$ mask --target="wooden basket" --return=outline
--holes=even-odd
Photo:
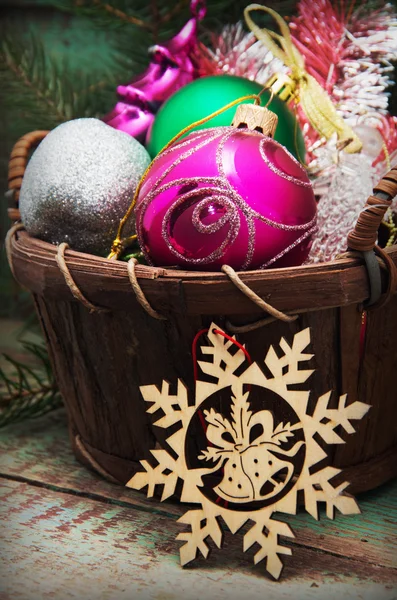
[[[57,247],[33,238],[14,227],[8,238],[10,264],[17,280],[32,292],[49,351],[57,381],[68,411],[72,444],[76,457],[112,481],[125,484],[139,468],[139,460],[146,457],[163,434],[152,423],[139,389],[139,385],[181,380],[193,391],[194,386],[191,347],[194,334],[214,321],[221,327],[251,323],[263,317],[262,310],[236,288],[224,273],[190,272],[137,265],[136,273],[143,292],[152,307],[167,318],[160,321],[150,316],[139,304],[128,277],[127,264],[69,250],[65,254],[68,269],[77,287],[90,302],[103,309],[91,312],[73,296],[57,261]],[[349,247],[365,252],[324,264],[241,273],[241,279],[257,294],[282,311],[299,314],[299,318],[291,324],[277,320],[260,328],[239,334],[238,339],[247,346],[254,361],[262,361],[267,347],[284,336],[288,341],[296,331],[310,325],[315,372],[311,379],[312,401],[332,388],[337,394],[348,393],[351,401],[358,400],[372,405],[370,412],[356,427],[358,432],[333,452],[332,464],[344,468],[344,478],[352,483],[348,491],[358,492],[374,488],[397,474],[397,298],[395,294],[397,246],[389,247],[376,261],[373,249],[382,217],[397,189],[397,169],[393,169],[380,183],[361,215],[349,239]],[[10,157],[9,186],[17,200],[30,149],[42,140],[47,132],[34,132],[20,139]],[[373,307],[368,307],[365,343],[360,345],[363,303],[376,294],[376,278],[380,273],[382,297]],[[18,219],[18,209],[11,209],[10,217]]]

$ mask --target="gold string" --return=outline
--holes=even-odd
[[[294,128],[294,145],[296,153],[297,156],[299,161],[305,169],[308,169],[309,167],[301,156],[300,154],[298,142],[298,119],[297,110],[297,106],[295,103],[294,108],[295,119]]]
[[[267,90],[271,91],[270,92],[270,96],[264,108],[267,108],[271,103],[274,97],[275,92],[274,91],[271,87],[270,90],[266,84],[258,94],[258,98],[259,97]],[[257,104],[257,102],[254,103]]]
[[[138,237],[135,235],[122,239],[121,235],[124,227],[131,215],[137,201],[138,196],[148,173],[158,156],[187,133],[196,127],[207,122],[236,105],[247,100],[254,100],[255,105],[260,105],[261,100],[260,97],[263,92],[267,90],[266,86],[257,94],[247,95],[239,98],[229,103],[220,109],[201,119],[185,127],[164,146],[159,154],[151,162],[145,171],[135,191],[133,198],[127,211],[122,219],[121,219],[116,237],[113,241],[111,251],[107,258],[111,260],[118,259],[125,247]],[[273,92],[271,89],[271,95],[266,105],[266,107],[270,104],[273,98]]]

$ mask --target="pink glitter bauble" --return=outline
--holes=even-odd
[[[304,169],[288,151],[276,141],[255,131],[225,127],[219,127],[194,132],[156,157],[146,177],[139,194],[135,211],[138,240],[149,263],[158,266],[173,266],[215,271],[227,264],[238,270],[299,265],[304,261],[309,253],[312,235],[316,227],[316,204],[311,184]]]

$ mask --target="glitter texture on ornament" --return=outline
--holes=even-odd
[[[30,235],[55,244],[67,242],[72,249],[95,254],[106,255],[116,234],[119,222],[125,213],[140,179],[150,161],[149,155],[141,144],[127,134],[116,130],[96,119],[75,119],[59,126],[47,135],[36,150],[28,164],[21,187],[20,206],[22,221]],[[126,235],[133,233],[135,223],[131,222]]]
[[[255,131],[230,127],[218,127],[193,132],[158,155],[148,171],[139,193],[135,210],[138,240],[149,264],[218,271],[225,263],[239,270],[297,265],[302,263],[308,255],[311,237],[316,228],[316,204],[311,184],[303,167],[286,149],[273,139]]]

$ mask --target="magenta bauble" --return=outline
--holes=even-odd
[[[180,31],[169,41],[149,47],[150,63],[146,71],[125,85],[118,85],[117,90],[118,102],[110,113],[103,117],[104,122],[114,128],[127,133],[143,143],[149,128],[160,105],[176,91],[195,79],[199,74],[197,29],[198,23],[205,16],[206,10],[205,3],[198,0],[191,0],[190,5],[192,17]]]
[[[142,249],[149,263],[158,266],[177,266],[185,268],[218,271],[224,263],[238,270],[299,265],[307,258],[316,221],[316,204],[311,184],[304,169],[290,153],[276,141],[256,131],[226,127],[220,127],[194,132],[156,157],[140,190],[135,211],[138,237]]]

